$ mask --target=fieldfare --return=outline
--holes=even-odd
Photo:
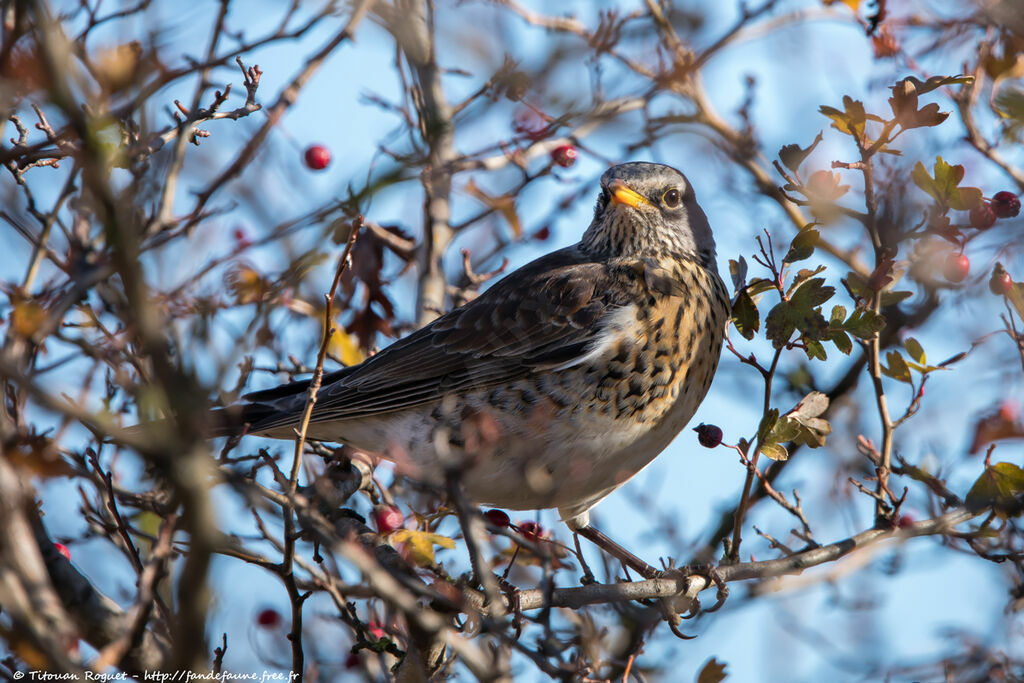
[[[391,345],[360,364],[325,374],[308,430],[309,438],[343,443],[409,464],[417,479],[438,483],[453,466],[461,468],[463,489],[474,502],[519,510],[555,507],[572,530],[592,540],[646,576],[655,570],[590,526],[588,510],[648,465],[686,425],[706,394],[716,370],[730,309],[727,291],[718,274],[712,232],[685,176],[667,165],[627,162],[604,172],[593,220],[579,243],[543,256],[506,276],[477,297]],[[249,433],[293,440],[307,399],[308,379],[247,395],[240,413]]]

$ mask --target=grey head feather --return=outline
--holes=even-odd
[[[601,193],[598,198],[593,221],[581,240],[581,246],[589,252],[619,256],[656,256],[673,253],[694,258],[710,270],[717,272],[715,243],[707,217],[697,202],[692,185],[681,172],[667,165],[645,162],[630,162],[609,168],[601,177]],[[614,201],[609,188],[616,180],[646,200],[635,207]],[[665,200],[671,190],[678,191],[679,202],[673,205]]]

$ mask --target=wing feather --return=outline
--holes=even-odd
[[[612,286],[614,276],[608,264],[594,261],[574,246],[543,256],[502,279],[477,298],[389,346],[361,364],[326,375],[311,421],[316,422],[342,420],[389,412],[435,401],[448,393],[492,386],[524,377],[539,368],[564,367],[585,356],[602,330],[601,319],[628,303],[620,288]],[[274,415],[258,420],[252,427],[254,433],[293,423],[301,412],[309,384],[308,380],[245,395],[260,406],[254,414],[264,415],[268,405],[277,409]]]

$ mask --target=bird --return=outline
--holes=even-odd
[[[716,371],[730,313],[729,295],[717,271],[715,244],[710,225],[685,174],[668,165],[633,161],[611,167],[602,174],[593,219],[578,243],[544,255],[504,276],[472,300],[448,312],[361,362],[324,375],[306,433],[310,439],[340,443],[402,462],[416,479],[439,485],[455,466],[466,497],[474,503],[516,510],[556,508],[570,530],[589,539],[647,577],[656,570],[593,527],[589,510],[651,463],[687,425],[707,393]],[[306,404],[310,379],[243,395],[243,405],[231,407],[248,434],[294,440]]]

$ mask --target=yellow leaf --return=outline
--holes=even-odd
[[[848,5],[855,13],[858,9],[860,0],[843,0],[844,4]]]
[[[264,299],[270,290],[269,285],[255,268],[245,263],[238,263],[225,274],[225,284],[227,288],[233,295],[236,301],[240,305],[260,302]]]
[[[46,321],[46,311],[39,305],[30,301],[23,301],[15,306],[11,315],[11,324],[15,332],[19,335],[26,338],[31,338],[36,334]]]
[[[404,529],[398,529],[389,536],[389,540],[396,543],[404,543],[416,564],[427,565],[433,564],[435,560],[434,545],[449,549],[455,549],[455,543],[453,539],[433,533]]]
[[[363,361],[364,357],[354,340],[341,326],[335,328],[335,329],[330,341],[328,350],[332,357],[339,359],[345,366],[357,365]]]

